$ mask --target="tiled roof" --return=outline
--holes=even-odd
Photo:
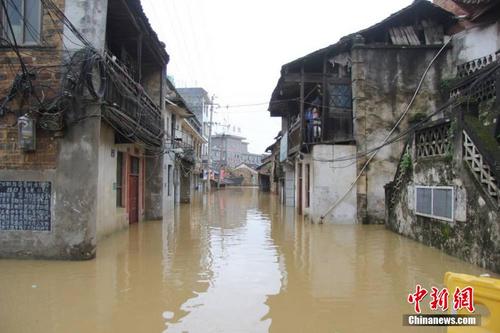
[[[455,2],[465,4],[487,4],[492,2],[495,0],[454,0]]]

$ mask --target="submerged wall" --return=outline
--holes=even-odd
[[[498,209],[482,189],[468,168],[461,159],[456,159],[452,164],[447,157],[431,157],[416,162],[413,168],[407,175],[396,196],[397,200],[392,206],[388,205],[386,227],[398,233],[404,235],[430,246],[438,248],[453,256],[496,272],[500,272],[500,217]],[[448,221],[422,216],[415,214],[415,185],[436,186],[452,186],[454,191],[454,216],[453,221]],[[388,198],[393,194],[388,193]]]
[[[356,165],[350,157],[355,156],[356,152],[356,146],[352,145],[314,145],[311,157],[311,199],[309,215],[313,223],[320,222],[320,217],[326,213],[324,223],[346,224],[354,224],[358,222],[356,216],[357,205],[356,186],[349,190],[350,186],[354,181],[356,176]],[[341,201],[337,207],[327,214],[329,207],[347,193],[346,197]],[[334,160],[348,159],[344,161],[331,161]]]
[[[285,173],[284,188],[284,202],[285,206],[291,207],[295,206],[295,166],[290,164],[285,163],[283,168]]]
[[[84,118],[89,115],[99,115],[100,107],[92,105],[77,114],[68,114],[69,120],[79,118],[84,120],[66,128],[63,137],[49,139],[37,147],[38,153],[23,153],[18,165],[3,165],[0,169],[0,177],[1,181],[19,182],[17,189],[24,187],[25,195],[29,190],[28,185],[45,186],[48,205],[43,210],[49,215],[48,222],[41,226],[39,215],[43,211],[34,203],[28,203],[28,195],[14,199],[24,201],[15,205],[35,205],[32,210],[37,217],[31,221],[30,225],[19,223],[20,218],[14,216],[0,229],[0,257],[16,257],[62,259],[89,259],[95,257],[96,245],[96,231],[100,127],[101,119],[94,117]],[[106,27],[106,11],[107,1],[87,1],[67,2],[63,8],[65,13],[83,35],[99,50],[104,48],[104,34],[97,27]],[[53,56],[60,61],[63,49],[75,49],[68,39],[58,40],[51,37],[54,49],[43,56]],[[10,148],[19,154],[17,137],[13,136]],[[55,34],[49,24],[43,28],[43,33]],[[36,55],[41,52],[26,48],[23,53]],[[42,163],[38,166],[30,161],[39,158]],[[13,190],[13,186],[4,184],[3,192],[9,187]],[[26,206],[17,210],[28,213]],[[11,205],[8,214],[13,214]],[[45,14],[44,20],[51,22]],[[40,137],[47,138],[42,132]],[[3,211],[4,217],[8,213]]]
[[[127,158],[126,149],[118,147],[115,143],[115,134],[113,129],[105,123],[102,123],[100,137],[99,154],[97,208],[97,236],[98,240],[118,230],[128,227],[128,214],[124,204],[122,208],[117,202],[117,195],[116,190],[118,182],[122,182],[122,195],[126,204],[127,184],[126,178],[127,162]],[[117,155],[120,150],[123,154],[123,174],[125,179],[117,180]]]

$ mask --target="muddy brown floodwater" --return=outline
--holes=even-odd
[[[100,241],[97,260],[82,262],[0,260],[0,333],[27,332],[269,332],[445,332],[437,328],[410,328],[402,326],[402,314],[412,313],[412,307],[405,300],[418,282],[426,287],[441,286],[446,271],[480,274],[486,271],[388,231],[382,226],[311,225],[295,215],[293,209],[282,207],[275,196],[261,193],[254,189],[226,189],[209,196],[197,196],[191,205],[183,205],[164,220],[142,223]]]

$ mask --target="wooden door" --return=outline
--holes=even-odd
[[[130,157],[130,170],[128,182],[128,194],[129,220],[129,224],[137,223],[139,218],[139,159],[135,157]]]

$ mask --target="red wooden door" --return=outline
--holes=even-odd
[[[128,190],[129,224],[137,223],[139,218],[139,159],[131,156],[131,164],[129,178],[128,182],[129,186]]]

